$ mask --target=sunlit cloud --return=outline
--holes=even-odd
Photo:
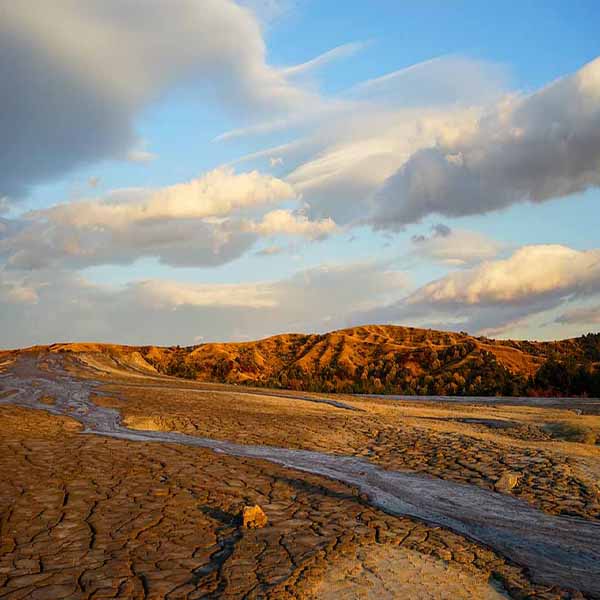
[[[486,213],[520,202],[538,203],[584,191],[600,184],[600,59],[596,59],[574,74],[559,80],[530,95],[511,95],[484,111],[473,124],[468,122],[451,136],[440,136],[436,144],[416,152],[377,190],[372,221],[377,228],[398,229],[408,224],[418,222],[428,215],[437,214],[452,217]]]
[[[561,245],[528,245],[518,249],[507,258],[485,261],[473,268],[457,270],[424,285],[397,301],[355,316],[356,321],[415,323],[431,326],[437,325],[452,329],[464,329],[474,332],[506,331],[537,315],[558,307],[567,301],[575,301],[593,297],[600,292],[600,249],[578,250]]]

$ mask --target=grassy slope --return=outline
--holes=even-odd
[[[99,344],[56,344],[48,348],[54,352],[67,351],[92,355],[110,356],[116,365],[143,371],[156,371],[202,380],[328,391],[356,391],[447,394],[458,393],[490,394],[499,393],[524,393],[524,385],[550,357],[593,365],[597,358],[589,355],[589,340],[577,338],[554,342],[498,341],[470,336],[466,334],[396,326],[369,325],[336,331],[321,335],[283,334],[252,342],[236,343],[210,343],[185,348],[148,346],[140,347]],[[599,338],[593,337],[592,344],[597,351]]]

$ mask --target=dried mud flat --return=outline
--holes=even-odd
[[[2,366],[0,385],[0,598],[502,598],[600,598],[600,534],[598,496],[599,452],[596,444],[564,440],[574,429],[597,430],[597,417],[554,407],[422,405],[350,398],[328,398],[245,391],[93,369],[69,355],[24,354]],[[244,504],[259,504],[269,516],[269,526],[256,530],[241,529],[236,517]],[[499,494],[506,473],[514,474],[518,485]],[[498,428],[498,420],[512,425]]]

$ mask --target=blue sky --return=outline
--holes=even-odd
[[[597,329],[600,325],[600,74],[597,2],[353,2],[262,0],[150,0],[146,3],[88,0],[79,3],[49,1],[35,14],[24,5],[3,8],[0,46],[9,75],[2,85],[5,120],[0,129],[8,158],[0,173],[0,286],[0,348],[69,339],[162,344],[252,338],[285,331],[320,331],[367,322],[386,322],[464,330],[499,337],[559,338]]]

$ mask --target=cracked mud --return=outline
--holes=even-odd
[[[364,549],[373,546],[372,575],[386,593],[395,594],[388,580],[403,565],[412,564],[414,573],[422,573],[422,598],[431,592],[431,583],[447,569],[460,569],[464,590],[477,589],[481,597],[598,597],[600,593],[600,524],[598,520],[597,449],[576,447],[575,458],[565,452],[565,443],[542,440],[535,446],[517,431],[501,440],[510,427],[489,435],[485,419],[461,415],[459,421],[430,413],[413,417],[382,401],[337,400],[260,394],[182,386],[184,391],[174,391],[174,380],[134,384],[73,375],[74,366],[64,356],[34,355],[20,358],[1,375],[2,471],[6,476],[0,488],[1,531],[0,598],[80,598],[325,597],[339,585],[355,598],[369,577],[347,577],[366,568]],[[243,504],[260,504],[270,519],[265,530],[241,531],[235,515]],[[490,491],[508,467],[524,474],[512,495]],[[178,393],[199,406],[183,415],[169,408]],[[240,412],[216,409],[228,395],[235,399]],[[282,418],[281,410],[303,416],[299,421]],[[145,399],[146,416],[140,414],[140,393]],[[407,597],[398,580],[398,597]],[[148,406],[148,396],[160,399]],[[500,590],[487,583],[491,576]],[[248,406],[237,404],[243,396]]]

